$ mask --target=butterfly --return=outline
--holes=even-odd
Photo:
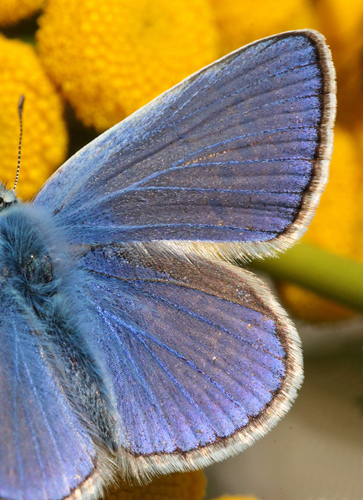
[[[0,410],[0,498],[10,500],[98,498],[117,472],[129,480],[146,481],[157,474],[196,469],[238,453],[269,431],[289,409],[303,380],[302,357],[298,333],[267,287],[252,273],[235,265],[235,260],[274,254],[289,247],[303,234],[311,220],[328,177],[328,166],[332,149],[336,101],[335,75],[330,53],[321,34],[308,30],[286,32],[249,44],[192,75],[93,141],[67,161],[44,185],[31,204],[22,203],[3,186],[0,193]]]

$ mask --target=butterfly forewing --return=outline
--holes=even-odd
[[[311,217],[327,178],[327,163],[330,157],[335,106],[335,87],[333,69],[322,35],[309,31],[281,34],[249,45],[204,69],[164,94],[98,139],[92,146],[84,149],[55,174],[38,195],[36,202],[54,211],[60,223],[70,228],[70,238],[74,243],[85,245],[168,240],[174,242],[210,242],[221,254],[266,253],[269,249],[285,247],[301,235]]]

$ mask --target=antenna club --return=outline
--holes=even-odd
[[[18,159],[17,170],[14,184],[13,191],[15,191],[18,180],[20,168],[21,152],[22,139],[23,129],[23,125],[22,118],[24,103],[25,97],[22,93],[19,98],[18,106],[18,110],[20,129],[19,143],[18,150]]]
[[[19,118],[22,119],[23,106],[24,106],[25,97],[22,93],[22,95],[20,95],[18,105],[18,110]]]

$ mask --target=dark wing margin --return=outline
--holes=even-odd
[[[270,254],[288,247],[304,233],[313,216],[328,177],[328,165],[331,157],[336,103],[335,73],[329,50],[322,35],[310,29],[279,34],[250,44],[205,68],[162,95],[104,134],[78,153],[54,174],[36,197],[35,202],[51,211],[60,225],[68,228],[71,241],[77,245],[89,245],[154,241],[160,248],[171,247],[176,251],[196,251],[207,257],[219,255],[226,258]]]
[[[80,261],[80,267],[90,273],[91,278],[85,281],[84,292],[95,329],[97,342],[105,358],[113,384],[121,424],[120,431],[121,441],[120,464],[124,474],[142,480],[157,474],[199,468],[240,452],[271,429],[289,409],[302,382],[302,357],[297,333],[284,312],[261,281],[250,273],[228,263],[214,262],[198,257],[183,257],[168,251],[156,252],[152,245],[92,249]]]

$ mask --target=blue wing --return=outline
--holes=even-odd
[[[65,229],[71,243],[77,247],[80,268],[90,275],[84,282],[84,292],[95,327],[96,340],[106,358],[116,395],[122,447],[120,458],[124,473],[138,477],[201,466],[242,450],[270,429],[288,409],[302,380],[302,363],[297,334],[278,305],[257,278],[226,263],[213,262],[181,250],[198,250],[208,257],[263,253],[288,246],[302,234],[313,214],[326,181],[335,112],[335,80],[330,55],[322,36],[309,30],[278,35],[247,46],[190,77],[106,133],[72,158],[49,180],[34,201],[51,212],[56,223]]]
[[[78,245],[109,244],[157,240],[177,242],[206,242],[220,254],[263,253],[288,246],[302,234],[311,218],[327,179],[327,172],[332,146],[332,127],[335,115],[335,79],[329,51],[322,36],[316,32],[307,30],[277,35],[246,46],[195,74],[104,134],[69,160],[46,184],[35,199],[35,203],[46,207],[52,212],[60,225],[68,227],[71,241]]]
[[[42,325],[30,320],[22,311],[17,300],[8,294],[1,293],[0,298],[2,314],[0,326],[0,399],[1,403],[0,418],[0,498],[17,500],[47,500],[68,497],[77,487],[82,491],[92,492],[96,490],[100,481],[97,471],[97,458],[93,444],[68,405],[63,394],[54,380],[52,374],[43,357],[38,335]]]
[[[81,258],[79,265],[91,274],[91,279],[85,280],[84,292],[97,333],[97,342],[105,357],[114,388],[121,425],[121,463],[123,472],[140,478],[162,472],[190,469],[206,465],[242,450],[269,430],[290,407],[302,379],[302,361],[297,334],[284,313],[268,291],[255,276],[230,264],[213,262],[200,258],[184,258],[168,252],[157,253],[151,245],[141,249],[135,246],[94,249]]]

